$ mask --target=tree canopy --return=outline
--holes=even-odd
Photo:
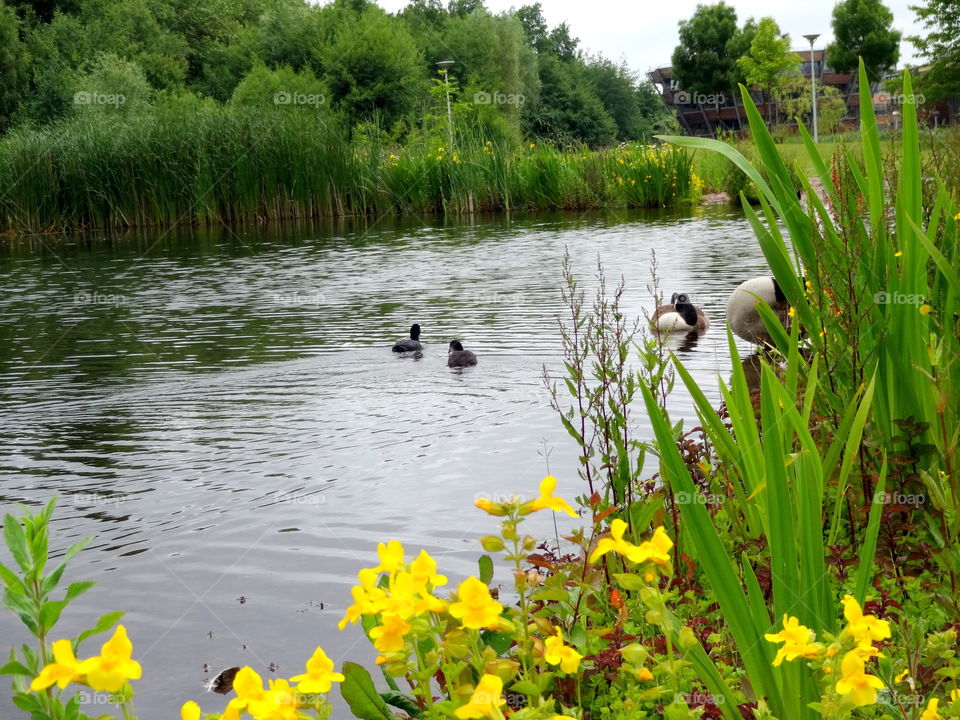
[[[286,92],[325,97],[324,112],[335,113],[348,127],[375,126],[395,137],[421,131],[436,104],[437,61],[454,60],[451,71],[457,115],[471,114],[491,127],[502,122],[510,134],[564,143],[610,144],[622,140],[648,140],[652,132],[669,124],[670,116],[649,82],[603,56],[586,56],[568,25],[548,25],[539,2],[505,13],[492,13],[481,0],[411,0],[403,10],[391,15],[369,0],[337,0],[323,5],[305,0],[67,0],[0,0],[0,134],[16,124],[42,125],[79,112],[109,112],[111,107],[79,107],[76,96],[131,95],[122,112],[183,100],[186,96],[203,101],[268,107]]]
[[[899,45],[902,33],[892,28],[893,14],[880,0],[842,0],[834,7],[832,23],[835,40],[828,48],[829,63],[837,72],[853,72],[858,66],[858,58],[862,58],[872,84],[880,82],[886,72],[895,67],[899,57]]]
[[[929,62],[929,69],[920,76],[920,85],[931,100],[937,100],[952,95],[960,94],[960,10],[960,4],[954,0],[929,0],[923,5],[910,6],[928,33],[924,36],[911,36],[910,40]]]

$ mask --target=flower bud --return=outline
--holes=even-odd
[[[649,655],[648,649],[644,646],[638,643],[632,643],[620,649],[620,653],[626,662],[636,665],[642,665],[647,659]]]
[[[512,541],[516,540],[518,536],[515,523],[511,522],[506,522],[503,524],[502,535],[503,539],[508,541]]]
[[[480,542],[484,550],[488,552],[499,552],[503,551],[505,547],[502,539],[496,536],[491,535],[480,538]]]
[[[496,503],[487,498],[480,498],[475,501],[475,506],[494,516],[504,516],[507,514],[507,510],[502,504]]]
[[[699,642],[691,628],[687,626],[685,626],[680,629],[679,636],[679,646],[684,649],[689,649],[697,646]]]
[[[523,538],[523,549],[528,552],[533,550],[537,547],[537,542],[535,538],[528,535]]]
[[[511,660],[501,658],[487,664],[484,669],[484,673],[495,675],[501,679],[505,685],[511,682],[517,674],[519,670],[519,663]]]

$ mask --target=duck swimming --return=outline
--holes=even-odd
[[[663,333],[686,332],[705,332],[710,326],[709,320],[700,309],[691,304],[688,297],[685,293],[674,293],[671,298],[671,303],[658,307],[651,320],[652,326],[659,332]]]
[[[462,344],[458,340],[450,341],[448,353],[448,367],[454,368],[457,367],[468,367],[477,365],[477,356],[472,352],[463,348]]]
[[[421,332],[419,324],[413,324],[410,330],[410,334],[409,338],[398,341],[392,346],[392,351],[396,353],[402,353],[420,351],[423,349],[419,339]]]

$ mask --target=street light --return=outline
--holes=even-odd
[[[814,143],[818,143],[817,109],[816,90],[816,82],[814,52],[814,42],[819,38],[820,34],[807,34],[803,36],[809,41],[810,45],[811,76],[812,98],[813,134]]]
[[[444,76],[445,84],[447,112],[449,140],[450,150],[453,151],[453,145],[452,114],[450,101],[449,78],[449,70],[456,62],[452,60],[443,60],[436,62],[436,64]]]

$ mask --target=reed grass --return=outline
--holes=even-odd
[[[335,115],[297,107],[259,108],[211,105],[194,108],[187,118],[182,110],[159,107],[150,113],[117,118],[101,115],[68,120],[44,130],[19,129],[0,140],[0,231],[39,232],[73,229],[231,223],[358,215],[498,212],[503,211],[672,206],[694,200],[695,188],[690,161],[664,147],[628,147],[604,151],[530,144],[518,147],[505,141],[487,141],[470,128],[458,128],[453,149],[445,139],[428,139],[404,146],[351,141],[350,133]],[[636,179],[637,189],[620,186],[615,178]],[[616,171],[624,159],[633,164],[627,172]]]

